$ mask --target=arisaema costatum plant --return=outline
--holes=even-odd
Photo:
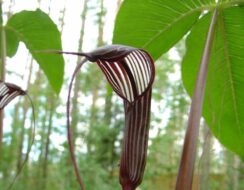
[[[32,137],[30,138],[30,142],[28,146],[26,156],[20,168],[14,177],[12,181],[8,187],[6,188],[9,189],[13,186],[13,185],[16,180],[20,174],[22,170],[28,159],[30,151],[31,151],[31,146],[32,146],[34,142],[35,130],[35,117],[34,106],[32,101],[30,97],[27,92],[20,87],[12,83],[4,82],[1,79],[0,82],[0,110],[3,110],[12,100],[18,96],[27,96],[27,97],[30,101],[32,109],[32,116],[33,122]],[[3,127],[2,125],[1,127]]]
[[[3,108],[9,104],[7,103],[10,103],[15,97],[20,96],[26,95],[26,92],[20,88],[20,87],[14,84],[10,83],[4,82],[0,80],[0,109],[5,109]]]
[[[154,63],[149,54],[144,50],[126,46],[118,45],[111,45],[99,48],[92,52],[88,53],[60,52],[56,51],[56,53],[63,53],[76,55],[85,57],[80,64],[78,64],[71,79],[68,96],[67,105],[67,120],[69,145],[72,159],[78,181],[82,190],[85,190],[85,186],[82,181],[75,157],[71,138],[70,119],[70,99],[73,81],[83,64],[88,61],[92,62],[96,62],[99,67],[104,74],[108,82],[111,86],[115,93],[123,99],[124,105],[125,122],[123,145],[120,160],[120,175],[119,180],[123,190],[135,190],[137,186],[141,183],[146,163],[150,117],[151,98],[152,86],[155,74]]]

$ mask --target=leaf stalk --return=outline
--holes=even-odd
[[[215,9],[212,16],[204,48],[201,60],[201,62],[197,79],[192,100],[189,116],[188,123],[187,131],[186,131],[183,150],[179,169],[177,179],[176,186],[175,190],[192,190],[192,185],[194,170],[194,165],[196,157],[197,140],[199,135],[200,121],[202,113],[202,108],[205,90],[206,81],[211,52],[212,45],[214,37],[216,23],[218,15],[217,9]]]

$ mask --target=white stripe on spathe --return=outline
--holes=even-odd
[[[143,90],[142,88],[143,88],[141,84],[142,78],[142,77],[141,73],[139,69],[138,62],[134,56],[133,54],[129,54],[128,56],[130,57],[135,68],[136,74],[136,82],[138,89],[138,94],[141,94]]]
[[[3,96],[9,91],[8,87],[4,84],[2,84],[0,91],[0,95]]]
[[[6,105],[13,99],[20,94],[16,91],[12,92],[14,93],[9,94],[5,94],[3,98],[1,99],[0,106],[1,109]]]
[[[141,55],[145,53],[144,52],[138,51],[136,51],[137,53],[138,58],[141,60],[143,68],[143,76],[145,76],[146,82],[146,86],[149,84],[150,80],[149,74],[148,67],[149,62],[142,57],[144,55]]]
[[[126,97],[130,102],[132,101],[132,97],[130,96],[131,92],[130,91],[129,93],[130,89],[128,86],[130,86],[130,84],[128,85],[128,84],[122,71],[121,72],[121,68],[116,61],[115,63],[114,61],[115,66],[116,66],[118,71],[120,74],[122,82],[124,85],[123,86],[125,87],[125,91]]]
[[[139,76],[137,75],[139,75],[134,62],[130,54],[127,56],[129,65],[131,65],[133,73],[133,77],[136,84],[136,90],[139,95],[140,95],[140,88],[138,84],[139,78]]]
[[[116,93],[128,100],[130,102],[132,102],[146,90],[153,76],[151,61],[146,53],[140,50],[134,50],[127,55],[121,60],[116,61],[112,61],[98,60],[100,66],[103,71],[107,77],[108,80],[114,89]]]
[[[121,95],[124,97],[126,97],[125,88],[124,90],[123,84],[122,84],[120,79],[118,77],[116,73],[110,65],[110,63],[108,62],[106,62],[108,67],[110,68],[110,70],[114,72],[115,73],[113,73],[116,79],[118,85],[121,92]]]
[[[145,76],[143,74],[143,70],[142,65],[143,67],[143,62],[140,62],[142,61],[138,58],[137,53],[133,52],[132,53],[132,54],[134,57],[135,58],[137,67],[138,67],[140,80],[138,82],[140,83],[141,87],[141,93],[145,90],[146,86],[145,80]]]
[[[117,92],[119,92],[122,93],[120,92],[121,90],[118,85],[117,81],[115,81],[115,79],[112,75],[107,69],[108,66],[106,66],[103,64],[101,64],[101,66],[103,70],[105,73],[105,74],[108,78],[108,79],[112,85],[113,87],[116,91]]]
[[[145,63],[145,67],[146,75],[148,79],[148,83],[149,83],[152,76],[152,71],[151,67],[150,60],[149,61],[147,56],[144,52],[139,54],[146,64]]]
[[[6,100],[5,106],[6,105],[17,96],[19,95],[19,92],[18,91],[14,91],[14,92],[10,94]]]

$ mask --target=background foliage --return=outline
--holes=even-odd
[[[134,15],[129,17],[129,29],[115,27],[114,42],[118,43],[119,39],[129,43],[133,39],[133,46],[143,46],[148,37],[156,34],[158,36],[144,47],[152,53],[154,58],[159,58],[156,63],[157,72],[153,91],[152,114],[148,158],[144,180],[140,188],[142,190],[148,190],[173,189],[180,156],[190,100],[184,89],[180,76],[181,68],[181,61],[185,53],[183,68],[187,59],[198,60],[198,52],[189,55],[189,51],[197,51],[201,44],[198,36],[204,34],[204,27],[208,21],[209,15],[204,16],[192,30],[192,34],[187,37],[187,50],[185,46],[185,37],[179,43],[175,44],[193,25],[204,8],[214,5],[213,1],[193,1],[185,1],[184,5],[179,1],[165,1],[176,9],[170,12],[168,4],[163,4],[159,1],[146,1],[142,4],[135,0],[128,0],[124,2],[116,22],[125,22],[128,18],[123,10],[127,7],[131,8],[129,12]],[[60,84],[50,84],[46,77],[47,73],[32,59],[22,42],[19,47],[15,56],[7,59],[6,68],[6,80],[20,83],[22,87],[26,87],[35,104],[37,132],[36,139],[27,163],[21,175],[12,189],[24,190],[71,190],[78,189],[67,146],[66,132],[65,107],[68,81],[75,65],[81,61],[77,57],[65,56],[65,64],[64,81],[60,96],[54,93],[59,91]],[[95,64],[87,64],[82,70],[75,83],[72,102],[72,126],[77,157],[87,190],[119,190],[118,175],[118,168],[120,149],[123,132],[123,102],[113,94],[99,70]],[[110,0],[59,1],[51,0],[49,2],[39,1],[32,7],[32,11],[38,8],[47,13],[37,13],[43,16],[49,15],[62,33],[63,50],[86,51],[105,44],[111,44],[112,29],[111,25],[116,13],[111,10],[118,10],[121,1],[111,4]],[[199,142],[198,158],[194,183],[195,188],[219,190],[240,190],[244,188],[244,164],[238,157],[217,143],[203,121]],[[5,108],[4,133],[0,157],[0,189],[5,189],[19,169],[26,154],[27,143],[31,132],[30,128],[31,112],[28,101],[24,98],[20,98]],[[7,26],[14,22],[14,17],[9,17],[16,12],[16,8],[21,4],[16,1],[3,1],[3,10]],[[16,39],[10,35],[10,43],[14,48],[10,52],[13,56],[18,41],[22,41],[29,47],[23,39]],[[131,29],[135,26],[145,31],[140,35],[135,35]],[[191,39],[198,42],[193,47],[189,45]],[[49,48],[59,49],[59,46],[47,47],[43,44],[43,49]],[[145,19],[136,19],[135,15],[145,16]],[[72,28],[70,24],[75,20],[76,28]],[[194,77],[190,75],[183,75],[183,79]],[[136,4],[138,8],[137,13],[132,9]],[[145,14],[146,9],[150,9],[152,14]],[[74,7],[79,7],[79,11],[75,12]],[[21,64],[22,68],[17,69],[17,64]],[[168,52],[168,48],[174,44],[173,48]],[[165,10],[168,16],[161,15]],[[153,45],[161,43],[160,50],[158,52],[159,45]],[[231,33],[228,38],[233,41]],[[244,38],[240,34],[239,41]],[[212,72],[220,70],[216,67]],[[237,13],[225,12],[232,15]],[[223,75],[216,75],[217,79]],[[71,18],[72,13],[77,15]],[[165,23],[172,22],[171,26]],[[53,59],[62,59],[54,56]],[[235,74],[238,80],[239,73]],[[237,91],[241,93],[240,86]],[[232,29],[239,33],[238,29]],[[232,58],[237,56],[230,54]],[[233,50],[234,46],[228,49]],[[188,73],[193,71],[184,71]]]

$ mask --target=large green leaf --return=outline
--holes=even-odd
[[[6,52],[8,57],[12,57],[16,54],[18,47],[19,41],[18,37],[13,30],[6,28],[5,30],[6,38],[7,48],[7,52]]]
[[[206,10],[210,12],[217,7],[224,12],[220,14],[211,58],[210,69],[207,81],[205,98],[203,112],[205,118],[215,135],[220,141],[224,145],[244,158],[244,128],[243,124],[244,100],[243,96],[244,86],[244,66],[243,42],[244,26],[244,9],[243,11],[244,0],[220,0],[216,6],[216,1],[206,0],[200,0],[194,1],[190,0],[182,1],[178,0],[174,1],[168,0],[125,0],[118,14],[115,26],[113,43],[119,43],[143,48],[149,51],[155,59],[165,52],[187,33],[192,26],[195,26],[187,40],[187,53],[184,59],[182,71],[184,83],[190,95],[192,95],[198,70],[202,52],[210,21],[210,14],[199,19],[199,15]]]
[[[114,34],[113,43],[117,43],[122,44],[143,48],[150,52],[150,53],[155,60],[161,55],[168,50],[185,35],[196,21],[198,20],[199,16],[203,10],[215,5],[215,0],[199,0],[195,1],[191,0],[142,0],[125,0],[121,7],[116,19]]]
[[[221,11],[218,20],[211,55],[204,102],[203,115],[215,136],[218,138],[221,143],[244,159],[244,88],[244,6],[228,8]],[[187,51],[182,64],[182,76],[184,84],[188,92],[192,95],[201,57],[210,20],[210,13],[202,18],[193,28],[187,39]]]
[[[5,27],[6,28],[7,44],[7,52],[8,56],[13,56],[17,49],[19,41],[24,42],[26,46],[29,50],[44,72],[48,79],[53,89],[58,93],[60,92],[63,80],[64,70],[64,60],[62,55],[48,54],[40,53],[36,53],[35,51],[51,49],[55,49],[62,50],[61,41],[61,36],[54,22],[50,18],[50,17],[39,9],[35,11],[23,11],[12,16],[8,21]]]

